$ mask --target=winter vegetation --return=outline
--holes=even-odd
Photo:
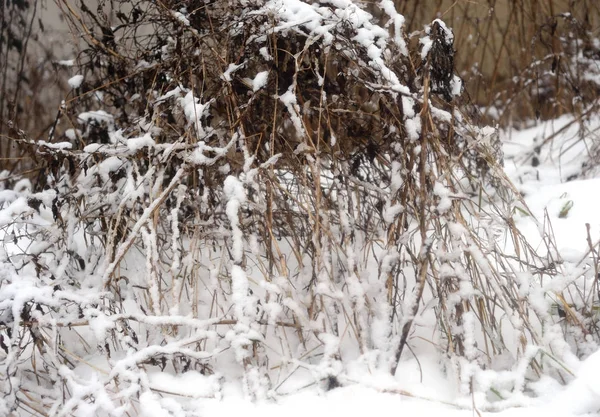
[[[293,414],[363,414],[398,407],[397,412],[464,416],[492,412],[566,416],[599,413],[600,331],[600,218],[597,211],[600,167],[600,7],[593,1],[452,2],[321,0],[110,1],[56,0],[52,5],[14,0],[1,2],[0,84],[0,416],[183,416],[245,414]],[[72,37],[61,57],[39,18],[50,6],[57,8]]]

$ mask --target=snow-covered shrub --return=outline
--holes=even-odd
[[[115,12],[116,24],[101,9],[72,11],[67,17],[90,46],[79,54],[78,96],[63,104],[52,143],[31,141],[22,133],[24,145],[35,147],[45,169],[37,182],[9,175],[0,194],[2,241],[0,287],[0,367],[1,409],[48,410],[53,415],[138,412],[138,399],[180,416],[192,411],[162,395],[178,395],[164,388],[165,375],[193,374],[204,382],[194,396],[220,397],[224,382],[240,381],[248,398],[268,398],[294,389],[289,377],[301,375],[326,389],[351,382],[349,364],[359,364],[372,372],[394,373],[408,348],[416,354],[433,344],[461,385],[459,396],[477,392],[478,403],[493,389],[509,401],[524,394],[526,379],[543,373],[563,377],[560,360],[569,351],[548,314],[549,304],[531,272],[553,274],[522,238],[511,219],[515,210],[527,211],[503,173],[496,129],[473,126],[460,110],[461,81],[452,72],[453,31],[437,19],[423,35],[419,50],[408,50],[402,19],[388,0],[381,3],[377,19],[350,0],[308,4],[298,0],[190,2],[140,1]],[[486,370],[505,357],[503,368],[516,370],[508,377]],[[539,352],[553,352],[551,361]]]

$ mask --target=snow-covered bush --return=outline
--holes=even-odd
[[[298,0],[193,2],[139,1],[114,12],[118,23],[110,22],[102,9],[69,9],[68,20],[90,46],[78,55],[79,76],[68,81],[77,94],[64,103],[50,142],[34,141],[17,131],[24,146],[34,147],[45,168],[36,180],[6,173],[0,193],[0,228],[3,245],[0,254],[0,411],[23,410],[54,415],[75,415],[140,413],[148,406],[178,415],[193,414],[177,397],[185,394],[168,388],[169,375],[192,375],[199,388],[189,396],[222,397],[224,384],[239,381],[247,397],[264,400],[295,389],[297,377],[327,389],[353,382],[350,369],[393,374],[409,348],[416,355],[434,346],[445,367],[460,383],[459,397],[473,394],[483,407],[491,391],[509,403],[518,401],[526,390],[526,380],[540,376],[567,377],[561,361],[571,352],[550,314],[546,291],[560,291],[571,282],[565,279],[550,288],[539,285],[558,270],[538,257],[513,225],[512,213],[528,211],[501,170],[502,157],[495,128],[473,126],[461,111],[462,81],[453,74],[453,32],[437,19],[423,33],[418,50],[409,50],[402,22],[391,1],[382,1],[371,14],[349,0],[309,4]]]

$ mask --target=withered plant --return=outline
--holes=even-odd
[[[371,15],[352,2],[343,5],[253,1],[168,1],[100,2],[98,9],[59,0],[71,28],[87,45],[76,58],[83,81],[63,104],[53,130],[42,144],[14,125],[13,140],[33,150],[45,168],[39,180],[4,180],[0,217],[3,240],[0,282],[0,408],[63,416],[85,406],[94,412],[139,412],[139,401],[179,395],[154,386],[152,374],[197,372],[214,379],[213,390],[203,395],[218,396],[231,360],[240,368],[245,392],[251,398],[266,398],[289,392],[287,380],[303,376],[325,389],[352,383],[346,365],[359,362],[373,372],[395,373],[400,362],[431,344],[460,383],[460,396],[494,390],[504,401],[492,403],[478,396],[479,407],[499,408],[527,390],[525,379],[546,375],[569,378],[560,360],[569,348],[565,339],[545,337],[558,326],[546,293],[559,294],[569,285],[544,287],[543,282],[560,273],[560,263],[538,256],[517,230],[512,215],[529,211],[504,174],[497,130],[471,124],[471,104],[454,69],[454,34],[441,20],[434,20],[421,35],[418,47],[408,42],[402,18],[388,1]],[[490,388],[478,377],[501,355],[512,354],[515,379]],[[90,381],[79,375],[83,368],[91,368],[98,377]]]

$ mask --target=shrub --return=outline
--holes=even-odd
[[[502,172],[498,134],[494,128],[473,126],[463,111],[469,104],[453,71],[453,32],[439,19],[430,24],[414,50],[404,32],[404,19],[388,1],[371,15],[352,2],[310,5],[296,0],[216,2],[139,1],[114,11],[118,24],[111,23],[102,8],[66,9],[70,23],[88,45],[77,58],[83,82],[73,83],[77,95],[64,101],[50,141],[33,141],[15,126],[13,133],[43,161],[44,173],[37,181],[8,179],[0,196],[3,241],[0,282],[0,386],[5,395],[0,404],[7,411],[19,407],[41,413],[108,412],[116,414],[136,407],[137,398],[154,399],[164,407],[176,407],[153,396],[155,373],[201,372],[210,382],[206,395],[219,397],[222,383],[236,378],[226,363],[236,361],[247,397],[261,399],[281,394],[289,377],[304,370],[326,390],[350,382],[347,365],[354,363],[393,374],[409,346],[418,353],[424,339],[436,346],[460,383],[461,394],[497,392],[509,402],[525,390],[525,375],[566,376],[559,359],[569,350],[564,339],[546,337],[556,327],[544,297],[547,290],[528,272],[537,267],[539,277],[557,273],[526,243],[514,225],[512,212],[528,210]],[[487,368],[508,352],[519,372],[491,388]],[[81,376],[86,365],[96,370],[94,379]]]

